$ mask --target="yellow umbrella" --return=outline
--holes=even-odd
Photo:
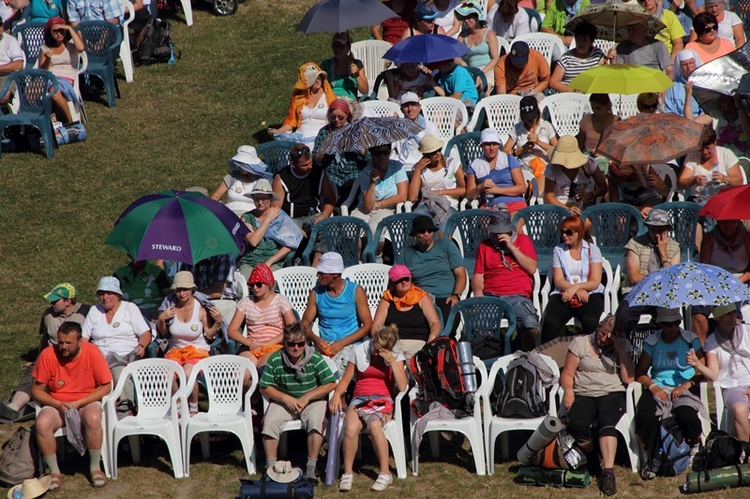
[[[569,84],[569,88],[589,94],[597,93],[606,94],[612,93],[629,95],[650,92],[656,93],[665,91],[673,85],[672,80],[662,71],[639,65],[621,64],[604,65],[589,69],[576,76]]]

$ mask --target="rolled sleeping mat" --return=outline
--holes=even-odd
[[[517,458],[523,466],[530,464],[533,457],[550,443],[563,428],[562,422],[556,416],[548,415],[542,422],[528,440],[517,453]]]
[[[744,464],[697,472],[691,472],[687,473],[685,483],[681,486],[681,490],[685,493],[695,493],[709,491],[726,488],[732,488],[746,486],[750,486],[750,464]]]
[[[590,476],[588,470],[549,470],[535,467],[525,466],[521,466],[518,471],[516,482],[523,485],[556,486],[579,488],[586,488],[590,483]]]
[[[330,486],[334,484],[339,472],[339,466],[338,458],[340,450],[340,436],[339,432],[340,418],[340,412],[331,413],[330,433],[329,438],[329,449],[326,461],[325,485]]]

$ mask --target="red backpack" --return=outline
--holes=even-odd
[[[412,410],[420,417],[427,413],[431,403],[437,401],[449,409],[467,410],[465,385],[461,375],[458,360],[458,348],[457,343],[453,338],[446,336],[440,336],[425,344],[423,348],[411,357],[409,367],[412,377],[420,387],[416,398],[412,403]]]

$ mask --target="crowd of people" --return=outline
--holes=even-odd
[[[733,412],[736,436],[748,440],[750,371],[740,359],[747,352],[738,306],[695,307],[686,319],[678,309],[629,306],[626,294],[648,274],[679,263],[687,254],[723,268],[745,282],[750,281],[750,236],[741,220],[720,221],[712,225],[701,219],[695,239],[683,247],[669,234],[675,230],[666,211],[658,207],[677,188],[686,199],[702,204],[725,187],[745,183],[739,157],[747,149],[750,121],[743,99],[725,98],[717,130],[693,100],[689,75],[696,67],[744,43],[744,33],[721,3],[706,0],[706,12],[694,12],[689,38],[675,13],[652,0],[640,2],[668,27],[652,39],[644,22],[628,26],[629,39],[606,53],[593,46],[598,29],[581,22],[572,33],[563,24],[589,2],[548,1],[540,28],[574,46],[550,66],[542,55],[513,38],[530,29],[524,2],[501,0],[488,12],[470,3],[436,0],[421,3],[393,0],[386,3],[401,15],[373,27],[373,37],[393,41],[434,32],[456,37],[472,49],[466,59],[441,61],[432,72],[412,63],[385,74],[389,93],[407,119],[424,130],[405,139],[337,155],[320,152],[325,139],[364,114],[356,99],[369,92],[363,62],[352,58],[349,33],[334,34],[331,59],[300,66],[287,119],[270,133],[294,142],[285,167],[272,173],[252,146],[241,145],[211,198],[224,202],[250,230],[240,254],[215,256],[192,264],[133,261],[98,281],[96,306],[80,304],[73,284],[61,283],[44,297],[50,303],[41,320],[39,357],[0,408],[0,417],[9,423],[33,417],[28,403],[33,399],[44,407],[37,418],[37,440],[54,489],[63,486],[53,436],[70,409],[80,410],[91,461],[91,483],[98,488],[107,482],[99,466],[102,439],[100,401],[128,363],[152,354],[178,362],[188,375],[196,363],[231,341],[259,370],[259,391],[270,400],[261,429],[267,467],[275,465],[283,423],[298,418],[308,435],[305,478],[316,482],[326,412],[344,412],[342,492],[351,490],[360,430],[368,428],[380,470],[371,490],[382,491],[392,482],[383,427],[393,415],[395,395],[409,386],[403,363],[440,334],[456,334],[456,324],[441,325],[462,297],[498,296],[513,308],[519,333],[512,346],[522,350],[571,333],[566,324],[576,318],[580,335],[570,345],[561,376],[564,409],[572,416],[569,431],[583,448],[593,452],[596,434],[603,463],[599,486],[606,496],[617,492],[613,470],[617,441],[613,428],[625,409],[625,386],[635,380],[645,388],[636,408],[636,429],[645,449],[652,444],[659,416],[672,413],[695,454],[701,435],[699,381],[719,381],[726,406]],[[593,154],[602,133],[618,119],[607,94],[590,95],[592,113],[582,117],[579,136],[560,135],[540,111],[539,100],[549,87],[561,93],[580,71],[614,61],[658,68],[676,80],[667,94],[641,94],[639,113],[676,112],[708,126],[699,150],[667,166],[678,180],[671,186],[649,166],[618,164]],[[420,100],[431,92],[463,101],[471,111],[482,98],[466,65],[477,67],[488,76],[495,93],[519,93],[519,121],[504,142],[497,130],[484,128],[479,139],[481,152],[467,164],[445,152],[435,126],[421,114]],[[409,244],[396,252],[384,236],[375,245],[374,260],[389,263],[388,283],[373,314],[364,286],[344,278],[344,257],[326,247],[324,237],[310,238],[315,225],[348,209],[370,227],[372,233],[407,201],[414,205]],[[623,284],[616,313],[605,318],[604,257],[584,216],[587,207],[617,201],[636,207],[646,232],[633,234],[620,255]],[[515,215],[537,201],[564,209],[549,267],[543,269],[533,241]],[[318,279],[299,310],[277,290],[274,269],[298,264],[305,245],[311,246]],[[450,217],[463,208],[462,200],[473,202],[491,216],[475,254],[462,254],[448,229]],[[638,363],[632,362],[632,332],[642,315],[652,315],[658,331],[644,340]],[[46,65],[60,55],[60,38],[74,31],[52,20],[49,46],[42,59]],[[138,411],[132,387],[127,384],[117,404],[118,418]],[[545,310],[535,306],[537,273],[547,277],[551,293]],[[198,386],[188,397],[189,414],[200,412]],[[541,194],[532,200],[524,171],[536,178]],[[496,38],[512,41],[510,53],[499,56]],[[248,295],[243,297],[238,276],[247,283]],[[653,479],[653,471],[644,466],[640,476]],[[360,260],[368,242],[360,241]],[[81,41],[70,34],[73,49]],[[353,380],[353,398],[346,395]]]

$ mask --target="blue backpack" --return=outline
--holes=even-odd
[[[651,470],[658,476],[675,476],[679,475],[687,470],[689,461],[689,456],[691,448],[684,438],[681,429],[673,417],[662,418],[655,444],[656,445],[652,445],[648,464]]]

